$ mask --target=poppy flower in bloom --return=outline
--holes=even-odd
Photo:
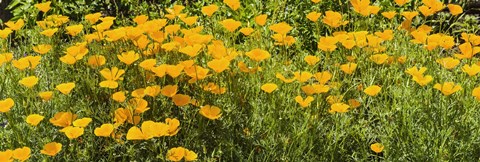
[[[28,147],[21,147],[23,148],[18,148],[13,151],[13,158],[23,162],[24,161],[25,161],[30,158],[31,153],[31,149]]]
[[[48,53],[52,48],[52,46],[47,44],[43,44],[35,46],[32,49],[37,53],[41,54],[42,55]]]
[[[215,59],[211,61],[210,61],[207,63],[208,67],[209,67],[215,71],[215,72],[220,73],[227,69],[230,63],[230,61],[225,58],[221,58],[223,59]]]
[[[463,88],[459,85],[457,85],[453,82],[445,82],[442,84],[438,84],[440,83],[435,84],[433,88],[434,88],[440,91],[446,96],[450,95],[462,89]]]
[[[39,123],[40,122],[44,119],[44,116],[42,116],[38,114],[32,114],[28,116],[27,115],[26,122],[29,124],[33,126],[37,126]]]
[[[381,143],[375,143],[370,145],[371,150],[375,152],[376,153],[381,153],[383,151],[384,147]]]
[[[9,111],[14,105],[15,104],[13,99],[10,98],[6,98],[8,99],[0,100],[0,112],[5,113]]]
[[[70,93],[73,89],[74,87],[75,89],[75,84],[74,82],[71,82],[67,83],[63,83],[56,86],[56,89],[62,93],[66,95]]]
[[[246,52],[246,55],[251,59],[258,62],[262,61],[268,58],[270,58],[270,56],[271,56],[269,52],[261,49],[255,48],[257,49],[254,49],[248,52]]]
[[[462,71],[466,73],[471,77],[474,76],[480,72],[480,66],[476,64],[472,64],[471,66],[469,65],[465,65],[462,67]]]
[[[114,129],[114,125],[112,124],[104,124],[99,127],[95,128],[94,133],[96,136],[101,137],[109,137],[113,131]]]
[[[269,26],[271,27],[268,28],[276,33],[283,35],[286,35],[292,28],[291,26],[284,22],[282,22],[280,23]]]
[[[212,120],[215,120],[221,117],[222,116],[221,111],[222,110],[218,107],[216,106],[204,105],[206,106],[202,106],[199,111],[200,114],[205,117]]]
[[[172,97],[176,94],[178,90],[178,86],[176,85],[166,85],[168,86],[164,86],[161,91],[161,94],[167,97]]]
[[[95,56],[90,56],[88,59],[88,65],[90,65],[92,67],[98,67],[104,65],[106,62],[106,58],[102,55],[93,55]]]
[[[125,93],[125,91],[121,91],[117,92],[116,91],[113,95],[112,93],[112,99],[118,102],[124,102],[126,98]]]
[[[52,29],[48,29],[41,32],[40,34],[44,35],[48,37],[52,37],[58,30],[58,28],[54,28]]]
[[[77,138],[84,134],[84,128],[78,127],[69,126],[67,127],[66,127],[60,130],[60,132],[62,132],[68,137],[66,138],[73,139]]]
[[[20,19],[15,22],[9,21],[4,24],[9,28],[14,31],[16,31],[20,29],[24,26],[24,20],[22,19]]]
[[[263,26],[267,23],[266,22],[268,16],[265,14],[261,14],[263,15],[259,15],[255,17],[255,20],[256,24],[261,25],[259,26]]]
[[[335,103],[331,105],[331,107],[330,112],[333,112],[344,113],[349,111],[347,110],[351,107],[349,105],[342,103]]]
[[[394,18],[397,13],[394,11],[388,11],[386,12],[382,12],[381,15],[388,19],[390,19],[390,20]]]
[[[183,106],[188,105],[190,103],[191,97],[187,95],[181,94],[174,94],[176,95],[172,96],[172,99],[175,105],[180,107]]]
[[[328,71],[324,71],[322,72],[318,72],[314,74],[315,79],[321,84],[325,84],[332,78],[332,74]]]
[[[299,81],[301,83],[308,81],[313,75],[313,74],[309,72],[304,71],[302,72],[294,72],[294,75],[297,81]]]
[[[203,47],[203,46],[199,44],[195,44],[191,46],[187,46],[185,47],[180,49],[179,52],[183,53],[191,57],[194,57],[198,55],[200,51]]]
[[[240,5],[241,5],[239,0],[223,0],[223,4],[224,3],[233,10],[236,11],[239,7],[240,9]]]
[[[239,21],[238,21],[231,19],[227,19],[220,22],[220,24],[222,24],[224,28],[228,30],[230,32],[234,32],[237,28],[241,26],[241,22]]]
[[[59,153],[62,149],[62,144],[60,143],[54,142],[49,143],[45,144],[43,148],[40,152],[41,152],[41,154],[49,155],[50,156],[54,156]]]
[[[306,18],[313,22],[319,21],[318,20],[321,15],[322,14],[314,11],[313,11],[309,13],[308,13],[306,17],[308,17]]]
[[[31,88],[37,84],[39,79],[35,76],[30,76],[28,77],[23,78],[18,82],[22,85],[28,88]]]
[[[453,57],[448,57],[444,58],[438,59],[435,61],[444,67],[444,68],[448,69],[452,69],[456,67],[460,62],[460,60],[452,58]]]
[[[100,71],[100,73],[106,80],[99,83],[100,87],[105,87],[113,89],[117,88],[118,86],[117,80],[123,80],[123,78],[121,77],[125,72],[126,71],[122,69],[118,69],[117,67],[113,67],[110,69],[106,68]]]
[[[472,44],[470,42],[466,42],[458,46],[458,47],[460,50],[461,54],[459,54],[455,53],[454,56],[460,59],[468,59],[472,58],[472,57],[480,52],[480,47],[472,47]]]
[[[75,36],[79,34],[82,30],[83,29],[83,25],[79,24],[80,25],[72,25],[65,28],[67,32],[67,34],[72,35],[70,36]]]
[[[0,38],[6,39],[13,31],[9,28],[4,28],[6,29],[1,29],[0,32]]]
[[[477,88],[474,88],[472,92],[472,97],[473,95],[476,99],[476,100],[480,101],[480,87],[475,87]]]
[[[160,95],[161,89],[162,88],[158,85],[154,85],[152,86],[147,86],[144,91],[145,94],[152,97],[156,97],[159,93]]]
[[[370,56],[370,60],[371,60],[377,64],[379,65],[385,63],[387,60],[389,56],[386,54],[377,54]]]
[[[70,112],[59,112],[55,114],[54,117],[53,117],[49,119],[50,123],[51,123],[56,126],[63,127],[67,127],[71,125],[73,121],[77,118],[77,115]]]
[[[307,96],[304,100],[301,96],[297,96],[296,95],[295,100],[300,106],[304,108],[310,106],[310,104],[313,100],[314,102],[314,98],[310,96]]]
[[[433,79],[434,78],[430,75],[428,75],[422,76],[424,75],[421,75],[417,76],[413,76],[413,80],[421,86],[424,86],[431,82]]]
[[[49,101],[53,96],[53,91],[46,91],[44,92],[39,92],[38,95],[43,101]]]
[[[373,86],[370,86],[364,89],[364,93],[365,93],[370,96],[375,96],[381,91],[381,87],[380,87],[376,85],[371,85]]]
[[[165,10],[169,13],[164,16],[171,20],[177,17],[178,16],[180,16],[182,11],[185,7],[181,5],[174,5],[173,8],[169,8]]]
[[[180,161],[183,159],[185,159],[185,161],[193,161],[197,160],[198,155],[194,152],[189,150],[182,147],[175,147],[177,148],[172,148],[167,151],[167,155],[166,156],[168,160],[173,161]]]
[[[326,11],[325,14],[324,18],[322,19],[323,23],[324,23],[331,27],[336,28],[341,26],[344,25],[348,24],[348,21],[344,21],[341,19],[343,19],[341,14],[337,12],[331,11]]]
[[[338,41],[339,40],[335,37],[328,36],[326,37],[321,37],[318,43],[317,42],[317,47],[323,51],[330,52],[335,51],[336,47],[337,48],[336,44]]]
[[[414,19],[413,18],[417,16],[419,13],[415,11],[412,12],[408,11],[404,11],[400,14],[406,18],[406,20],[410,21]]]
[[[344,64],[340,66],[340,68],[344,73],[349,74],[353,74],[353,73],[357,67],[357,64],[355,63],[346,63],[348,64]]]
[[[267,83],[261,86],[261,88],[262,90],[268,93],[271,93],[279,87],[275,84],[273,83]]]
[[[319,62],[320,60],[320,58],[316,56],[308,55],[305,57],[304,56],[304,61],[308,63],[307,64],[312,66]]]
[[[212,14],[218,10],[218,6],[214,4],[211,5],[202,7],[201,12],[206,15],[210,17],[210,16],[214,15]]]
[[[73,125],[76,127],[86,128],[85,127],[93,120],[90,118],[80,118],[82,119],[78,119],[74,121],[73,120]]]
[[[11,150],[8,150],[4,151],[0,151],[0,161],[10,162],[14,160],[10,158],[14,157],[13,156],[13,151]]]
[[[33,5],[38,9],[44,13],[48,12],[50,9],[50,7],[51,1],[48,1],[46,2]]]
[[[143,67],[142,68],[145,70],[150,70],[154,67],[156,63],[156,59],[147,59],[143,61],[137,66]]]
[[[248,27],[246,28],[241,28],[239,31],[246,36],[248,36],[255,30],[252,28]]]
[[[463,10],[461,6],[460,5],[452,4],[448,4],[447,6],[450,12],[453,16],[459,15],[459,14],[463,13]]]

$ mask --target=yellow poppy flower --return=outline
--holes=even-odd
[[[72,35],[70,36],[75,36],[79,34],[82,30],[83,29],[83,25],[79,24],[80,25],[72,25],[65,28],[67,32],[67,34]]]
[[[445,58],[437,59],[436,62],[442,65],[444,68],[448,69],[452,69],[456,67],[460,62],[460,60],[452,58],[453,57],[447,57]]]
[[[270,53],[267,51],[261,49],[255,48],[257,49],[254,49],[248,52],[246,52],[246,55],[251,59],[258,62],[262,61],[268,58],[270,58]]]
[[[375,152],[376,153],[381,153],[383,151],[384,147],[381,143],[375,143],[370,145],[371,150]]]
[[[284,22],[279,22],[281,23],[274,24],[270,26],[269,27],[270,30],[274,31],[274,32],[282,35],[286,35],[291,29],[292,31],[292,27],[288,24]]]
[[[18,148],[13,151],[13,158],[23,162],[24,161],[25,161],[30,158],[31,153],[31,149],[28,147],[21,147],[23,148]]]
[[[86,128],[85,127],[93,120],[90,118],[80,118],[82,119],[78,119],[74,121],[73,120],[73,125],[76,127]]]
[[[221,117],[222,116],[221,111],[221,109],[219,107],[215,106],[206,105],[201,107],[199,113],[203,116],[209,119],[214,120],[215,120]]]
[[[60,143],[54,142],[49,143],[45,144],[43,148],[40,152],[42,154],[48,155],[50,156],[54,156],[59,153],[62,149],[62,144]]]
[[[334,112],[343,113],[348,112],[348,110],[350,107],[349,105],[342,103],[335,103],[331,105],[331,109],[330,112]]]
[[[22,85],[28,88],[32,88],[34,86],[38,83],[39,78],[38,78],[35,76],[30,76],[28,77],[23,78],[18,82]]]
[[[474,96],[477,101],[480,101],[480,87],[475,87],[477,88],[474,88],[472,92],[472,96]]]
[[[457,85],[453,82],[445,82],[442,84],[438,84],[440,83],[435,84],[433,88],[434,88],[440,91],[446,96],[450,95],[462,89],[463,88],[459,85]]]
[[[224,3],[230,8],[235,11],[239,8],[240,8],[240,4],[241,5],[239,0],[223,0],[223,4]]]
[[[304,56],[304,61],[308,63],[306,64],[313,66],[320,61],[320,58],[316,56],[308,55],[305,57]]]
[[[96,136],[101,137],[109,137],[112,133],[114,129],[114,125],[112,124],[103,124],[99,127],[95,128],[94,133]]]
[[[41,32],[40,34],[44,35],[48,37],[52,37],[58,30],[58,28],[54,28],[52,29],[48,29]]]
[[[51,123],[56,126],[63,127],[67,127],[71,125],[73,120],[74,121],[77,117],[77,115],[70,112],[59,112],[55,114],[54,117],[50,118],[49,121]]]
[[[14,105],[15,103],[13,99],[9,98],[2,100],[0,100],[0,112],[5,113],[9,111]]]
[[[128,65],[129,65],[136,61],[140,58],[140,55],[134,51],[127,51],[129,52],[124,52],[120,55],[117,55],[118,60],[119,60],[124,63]]]
[[[230,64],[229,60],[228,60],[224,58],[220,59],[215,59],[211,61],[210,61],[207,63],[208,67],[209,67],[215,71],[215,72],[220,73],[227,69],[228,69],[229,64]]]
[[[476,64],[472,64],[471,66],[469,65],[465,65],[462,67],[462,71],[466,73],[470,76],[474,76],[480,72],[480,66]]]
[[[371,85],[373,86],[370,86],[365,89],[364,88],[364,93],[365,93],[370,96],[375,96],[381,91],[381,87],[380,87],[376,85]]]
[[[90,56],[88,59],[88,65],[92,66],[93,67],[98,67],[104,65],[106,62],[106,58],[102,55],[93,55],[95,56]]]
[[[53,91],[46,91],[44,92],[39,92],[38,95],[43,101],[49,101],[53,96]]]
[[[176,95],[172,96],[172,99],[175,105],[180,107],[183,106],[188,105],[190,103],[191,97],[187,95],[181,94],[174,94]]]
[[[353,73],[357,67],[357,64],[355,63],[346,63],[348,64],[344,64],[340,66],[340,68],[344,73],[349,74],[353,74]]]
[[[0,38],[6,39],[13,31],[9,28],[4,28],[6,29],[1,29],[0,32]]]
[[[241,26],[241,23],[242,22],[231,19],[227,19],[222,21],[219,23],[223,25],[222,26],[230,32],[234,32],[237,28]]]
[[[50,7],[51,1],[48,1],[46,2],[33,5],[38,9],[44,13],[48,12],[50,9]]]
[[[256,24],[261,25],[259,26],[264,26],[266,24],[267,16],[266,14],[261,14],[263,15],[259,15],[255,17],[255,20]]]
[[[310,96],[307,96],[304,100],[301,96],[297,96],[296,95],[295,100],[300,106],[304,108],[310,106],[310,104],[313,100],[314,102],[314,98]]]
[[[301,83],[308,81],[313,75],[312,73],[304,71],[302,72],[298,71],[300,72],[294,72],[294,75],[297,81],[299,81]]]
[[[20,19],[15,22],[9,21],[4,24],[9,28],[14,31],[16,31],[20,29],[24,26],[24,20],[22,19]]]
[[[74,82],[70,82],[68,83],[63,83],[56,86],[56,89],[62,93],[66,95],[70,93],[73,88],[75,88],[75,84]]]
[[[262,90],[268,93],[271,93],[279,87],[275,84],[273,83],[267,83],[261,86],[261,88]]]
[[[397,13],[394,11],[386,11],[388,12],[384,12],[380,13],[383,14],[381,15],[388,19],[390,19],[390,20],[394,18]]]
[[[39,123],[40,122],[44,119],[44,116],[42,116],[38,114],[32,114],[28,116],[27,115],[26,122],[29,124],[33,126],[37,126]]]
[[[52,48],[52,46],[47,44],[42,44],[40,45],[35,46],[34,45],[33,50],[36,52],[42,55],[48,53]]]
[[[214,4],[211,5],[202,7],[201,12],[206,15],[210,17],[210,16],[214,15],[212,14],[218,10],[218,6]]]

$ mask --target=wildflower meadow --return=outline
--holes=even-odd
[[[71,2],[36,0],[9,4],[14,16],[0,24],[0,162],[8,161],[291,161],[480,161],[480,59],[475,54],[480,53],[479,18],[467,10],[468,1],[414,0],[262,0],[137,1],[107,1],[114,6],[131,5],[129,10],[119,8],[94,10],[95,0],[81,5]]]

